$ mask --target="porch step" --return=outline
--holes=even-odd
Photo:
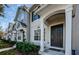
[[[48,50],[46,53],[44,50],[43,54],[46,55],[64,55],[64,53],[60,51]]]
[[[44,55],[64,55],[64,52],[62,51],[58,51],[52,50],[48,49],[50,50],[46,50],[40,54]]]

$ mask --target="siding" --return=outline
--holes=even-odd
[[[75,17],[73,19],[73,35],[72,40],[73,38],[72,43],[72,48],[76,50],[79,50],[79,5],[77,5],[76,8]]]

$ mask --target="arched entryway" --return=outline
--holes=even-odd
[[[49,30],[48,29],[49,35],[49,41],[50,43],[49,42],[50,48],[51,48],[64,50],[65,45],[64,40],[65,42],[64,34],[65,36],[65,29],[64,31],[65,25],[65,13],[59,13],[52,15],[46,19],[46,23],[49,24],[47,26]]]

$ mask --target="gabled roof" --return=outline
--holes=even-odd
[[[27,27],[28,26],[24,23],[20,21],[18,21],[23,27]]]
[[[26,11],[28,13],[30,11],[26,10],[29,8],[24,5],[19,7],[18,7],[15,18],[14,17],[14,21],[16,21],[18,17],[20,10]]]

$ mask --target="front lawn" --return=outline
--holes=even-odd
[[[16,49],[12,49],[7,51],[0,52],[0,55],[40,55],[38,54],[39,48],[39,46],[37,46],[31,43],[23,42],[17,42],[16,45]],[[10,42],[12,41],[9,42],[5,40],[0,40],[0,50],[1,48],[5,48],[12,47],[13,46],[15,42]]]
[[[6,40],[1,40],[0,38],[0,49],[5,48],[12,47],[14,45],[10,43],[5,41]]]

